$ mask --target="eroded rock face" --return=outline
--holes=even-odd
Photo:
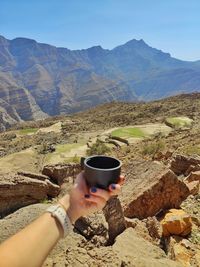
[[[28,177],[34,179],[45,181],[47,179],[48,181],[49,177],[48,176],[36,173],[29,172],[19,171],[18,170],[17,174],[23,176]]]
[[[191,169],[192,171],[192,166],[194,167],[200,164],[200,157],[189,157],[182,155],[176,155],[171,162],[171,167],[170,167],[173,172],[178,175],[184,174],[188,174],[188,169]]]
[[[162,165],[158,163],[152,162],[142,162],[139,164],[137,163],[134,167],[130,165],[129,169],[133,171],[127,175],[127,182],[122,189],[127,194],[122,194],[121,198],[125,216],[131,218],[135,217],[141,219],[154,216],[159,212],[166,209],[173,208],[178,208],[184,199],[186,199],[189,194],[189,190],[183,181],[179,180],[177,176],[173,172]]]
[[[103,210],[104,212],[105,218],[108,224],[109,242],[109,244],[113,244],[114,241],[117,236],[123,232],[126,228],[126,223],[121,204],[119,199],[117,198],[119,197],[113,197],[109,199],[106,205]]]
[[[0,216],[3,216],[21,207],[31,204],[36,203],[48,197],[54,197],[58,195],[60,190],[59,186],[52,183],[48,180],[39,180],[24,176],[16,174],[8,174],[0,176]]]
[[[47,165],[43,167],[42,174],[46,175],[59,185],[60,185],[65,181],[63,180],[69,177],[75,177],[81,170],[80,164],[73,163],[63,164],[65,163],[61,163],[59,164]]]

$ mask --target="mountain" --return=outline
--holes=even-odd
[[[34,40],[23,38],[18,38],[9,40],[0,35],[0,128],[3,129],[18,121],[40,119],[50,116],[69,113],[77,112],[102,103],[121,101],[128,101],[149,100],[161,98],[171,95],[186,92],[200,91],[200,61],[192,62],[182,61],[171,57],[169,53],[165,53],[149,46],[142,40],[132,40],[111,50],[104,49],[100,46],[95,46],[88,49],[78,50],[70,50],[66,48],[59,48],[46,44],[39,43]]]

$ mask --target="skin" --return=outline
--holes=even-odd
[[[19,232],[5,241],[0,246],[0,267],[37,267],[42,266],[43,263],[52,249],[63,235],[63,231],[58,221],[48,213],[46,212],[29,225]],[[69,195],[68,194],[59,200],[60,203],[66,211],[72,223],[82,216],[88,215],[102,209],[105,205],[108,199],[112,196],[120,193],[120,185],[124,182],[124,177],[119,177],[119,183],[110,186],[108,191],[96,188],[89,189],[87,186],[83,177],[83,173],[80,173],[76,178],[74,186]]]

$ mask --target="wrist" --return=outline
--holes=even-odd
[[[68,211],[70,204],[70,199],[69,201],[70,197],[68,194],[66,195],[60,199],[58,200],[58,204],[59,204],[63,207],[66,212]]]
[[[70,195],[65,195],[65,196],[61,198],[58,202],[58,204],[62,206],[66,212],[70,220],[70,221],[72,224],[75,223],[75,222],[78,218],[77,214],[76,216],[75,208],[72,207],[72,203],[70,203]]]
[[[67,214],[72,224],[74,224],[78,218],[78,217],[75,213],[73,208],[70,206],[67,211]]]
[[[51,205],[51,206],[47,208],[46,212],[49,212],[54,219],[56,219],[57,223],[58,221],[63,231],[61,231],[62,233],[62,237],[64,237],[69,233],[72,231],[72,226],[71,221],[64,207],[59,203],[55,205]],[[60,227],[58,227],[60,233]],[[57,226],[59,226],[58,223]]]

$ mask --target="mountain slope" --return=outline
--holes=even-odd
[[[50,115],[55,115],[75,112],[80,111],[99,104],[116,101],[136,101],[139,99],[147,100],[156,99],[183,92],[191,92],[200,90],[200,85],[199,81],[200,73],[200,61],[190,62],[183,61],[173,58],[168,54],[149,46],[142,40],[132,40],[111,50],[104,49],[99,46],[92,47],[87,49],[72,51],[66,48],[57,48],[50,45],[38,43],[34,40],[23,38],[17,38],[13,40],[8,40],[0,35],[0,108],[0,119],[1,127],[7,126],[17,121],[24,120],[42,119]]]

